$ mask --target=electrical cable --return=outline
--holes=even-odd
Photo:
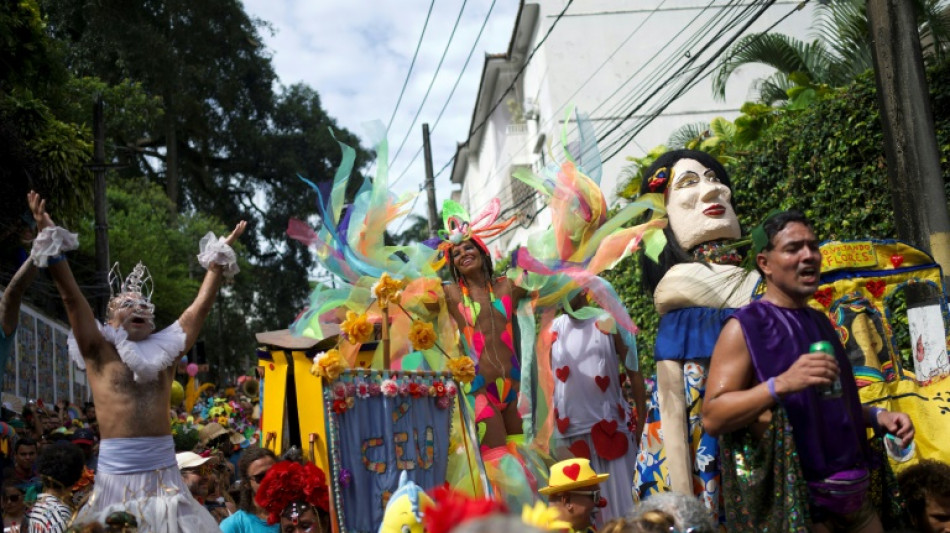
[[[409,80],[411,76],[426,30],[435,4],[435,0],[432,0],[429,7],[421,34],[420,35],[412,60],[394,109],[386,128],[387,134],[388,132],[399,107]]]
[[[629,84],[635,79],[650,65],[659,58],[659,54],[652,56],[635,71],[598,105],[588,111],[591,115],[595,115]],[[675,50],[666,57],[671,58],[681,58],[689,48],[692,42],[699,39],[699,31],[693,34]],[[684,30],[690,27],[708,10],[712,7],[716,0],[712,0],[699,11],[688,23],[683,26]],[[655,73],[661,68],[668,71],[672,68],[669,59],[661,64],[648,76],[644,76],[645,81],[655,79]],[[675,34],[660,48],[664,50],[668,50],[682,33],[680,32]],[[611,115],[619,109],[626,107],[625,103],[620,103],[613,106],[603,114]],[[629,101],[629,95],[638,90],[635,85],[625,96],[620,98],[621,102]]]
[[[446,45],[441,56],[431,80],[422,100],[402,141],[389,163],[391,167],[400,154],[405,144],[412,132],[413,127],[418,119],[434,85],[457,30],[466,6],[468,0],[463,0],[462,4]]]
[[[558,107],[558,112],[551,115],[538,130],[546,130],[552,122],[560,120],[560,111],[570,104],[571,99],[579,93],[583,88],[593,77],[592,75],[569,97]],[[701,38],[701,31],[705,32],[708,29],[705,28],[694,33],[685,43],[681,44],[671,57],[678,57],[683,55],[682,51],[690,47]],[[662,7],[662,3],[648,15],[627,37],[624,42],[628,42],[645,23]],[[683,28],[688,28],[696,21],[714,4],[715,0],[713,0],[699,11],[699,13]],[[646,63],[624,82],[625,85],[635,76],[654,60],[659,56],[653,56]],[[499,168],[485,181],[489,181],[507,168],[508,164],[497,167]],[[622,48],[622,44],[605,60],[597,70],[601,70],[606,63],[611,58]],[[676,34],[663,47],[665,50],[676,38]],[[742,0],[732,0],[733,4],[723,7],[734,7]],[[440,170],[440,174],[455,158],[453,154],[453,158]],[[662,65],[656,69],[662,68],[666,70],[670,69],[669,65]],[[724,27],[728,27],[730,21],[726,21]],[[508,159],[509,164],[513,160],[514,156]],[[617,94],[618,88],[611,96]],[[652,76],[647,79],[653,79],[656,77]],[[476,212],[479,210],[474,210],[471,212]]]
[[[582,90],[584,85],[589,82],[592,77],[587,80],[567,99],[559,106],[559,112],[558,113],[552,114],[538,130],[546,130],[552,122],[561,120],[559,113],[562,110],[570,103],[570,99]],[[694,42],[700,40],[700,31],[697,31],[684,43],[680,45],[679,49],[675,51],[673,57],[682,56],[682,50],[687,49]],[[702,8],[684,28],[688,28],[696,21],[714,4],[716,0],[711,0],[709,4]],[[625,42],[629,41],[644,24],[648,20],[656,13],[663,4],[661,3],[651,14],[647,16],[643,22],[633,31],[628,36]],[[648,65],[659,56],[653,56],[630,77],[624,83],[621,87],[626,84],[632,79]],[[436,176],[440,175],[449,165],[453,163],[457,154],[456,152],[439,171]],[[489,178],[489,180],[505,169],[509,165],[505,164],[498,168]],[[672,37],[663,48],[667,47],[676,39],[677,35],[682,35],[682,31],[680,33]],[[732,0],[732,4],[724,7],[732,6],[742,0]],[[669,65],[661,66],[656,69],[662,68],[665,70],[669,68]],[[599,71],[606,63],[606,59],[598,69]],[[611,55],[612,58],[620,48],[619,47]],[[618,88],[611,96],[616,95],[619,91]],[[513,157],[509,159],[508,163],[510,163]],[[648,79],[654,79],[653,75]],[[473,210],[472,212],[477,212],[477,210]]]
[[[474,42],[450,92],[436,118],[430,130],[430,134],[434,132],[439,123],[459,84],[482,36],[497,0],[492,0],[487,13]],[[423,146],[420,145],[419,149],[417,150],[407,166],[392,183],[393,185],[397,182],[406,174],[423,150]]]
[[[622,126],[626,121],[640,110],[670,82],[683,75],[690,65],[697,61],[703,52],[701,50],[698,54],[690,54],[684,66],[673,71],[673,74],[666,81],[661,83],[636,105],[631,108],[622,119],[618,120],[616,124],[605,131],[597,134],[597,139],[598,143],[602,143],[607,137]],[[725,26],[709,40],[709,44],[717,41],[722,35],[725,30]],[[606,146],[601,150],[607,150]]]
[[[684,83],[680,87],[671,98],[668,99],[659,106],[649,119],[645,120],[643,124],[632,132],[619,138],[626,140],[609,155],[604,158],[603,161],[608,161],[618,154],[629,142],[676,99],[686,91],[688,85]],[[715,54],[701,66],[700,72],[705,72],[713,62],[719,58],[728,48],[737,39],[774,4],[775,0],[766,0],[765,5],[749,20],[725,43],[719,48]],[[612,144],[617,145],[616,141]]]
[[[545,34],[532,50],[517,73],[513,77],[511,82],[495,103],[488,111],[483,119],[474,127],[470,131],[466,143],[470,140],[472,136],[484,126],[497,108],[504,100],[507,95],[514,87],[520,77],[524,72],[531,60],[553,31],[568,9],[573,4],[574,0],[568,0],[562,11],[558,14]],[[435,179],[445,170],[454,159],[454,155],[435,175]]]

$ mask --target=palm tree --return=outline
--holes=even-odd
[[[788,100],[788,90],[797,85],[819,86],[824,85],[835,87],[845,85],[873,66],[870,40],[865,9],[866,0],[839,0],[820,5],[816,12],[815,39],[810,43],[782,34],[759,33],[747,35],[735,43],[724,55],[713,78],[713,90],[716,97],[724,100],[726,83],[736,69],[746,64],[761,63],[777,69],[773,75],[755,82],[760,101],[769,104]],[[950,42],[950,8],[947,0],[913,0],[917,8],[920,34],[926,57],[936,61],[943,60]]]

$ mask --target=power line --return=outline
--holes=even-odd
[[[672,98],[651,112],[646,114],[641,117],[643,120],[636,126],[633,134],[627,135],[627,140],[624,145],[633,140],[634,136],[640,132],[656,118],[670,103],[681,95],[686,90],[685,85],[679,89],[671,90],[666,94],[672,94],[672,97],[664,96],[661,101]],[[767,34],[797,11],[802,10],[811,0],[803,0],[763,31],[756,34],[745,46],[749,46],[764,34]],[[695,69],[703,73],[697,78],[689,82],[694,85],[709,77],[714,72],[711,69],[703,71],[706,67],[703,66]],[[766,6],[754,17],[757,18],[764,14],[764,11],[775,5],[779,5],[783,2],[772,2],[772,4]],[[611,146],[615,146],[619,139],[618,139],[602,150],[605,151]],[[732,40],[734,41],[742,33],[738,33]],[[607,157],[608,159],[615,156],[616,152]],[[721,56],[722,50],[716,54]],[[734,25],[736,21],[729,24]]]
[[[551,120],[560,116],[560,113],[573,99],[615,56],[642,28],[665,4],[669,0],[664,0],[644,18],[613,51],[583,83],[571,94],[552,116]]]
[[[691,54],[688,58],[683,68],[676,69],[667,81],[658,83],[656,87],[644,98],[628,112],[624,118],[616,122],[615,126],[609,127],[604,133],[598,133],[597,138],[598,143],[602,143],[607,137],[619,128],[627,120],[635,114],[665,87],[667,83],[678,77],[682,76],[684,68],[688,68],[690,65],[698,60],[702,52],[695,54]],[[725,24],[714,37],[708,43],[712,43],[720,38],[725,30]]]
[[[504,100],[508,93],[512,90],[534,56],[539,49],[551,34],[558,23],[572,4],[574,0],[568,0],[565,6],[552,23],[545,34],[532,50],[517,73],[513,77],[512,81],[492,107],[488,111],[485,116],[475,127],[471,129],[467,138],[464,144],[468,142],[474,134],[480,130],[487,122],[497,108]],[[439,177],[454,159],[454,155],[435,175],[435,179]]]
[[[390,166],[395,162],[409,137],[416,122],[417,121],[433,87],[445,58],[453,40],[466,6],[468,0],[463,0],[462,4],[446,45],[424,96],[406,133],[395,154],[390,162]]]
[[[643,124],[636,128],[630,133],[620,139],[627,138],[610,155],[604,158],[604,161],[608,161],[615,156],[644,128],[658,116],[676,99],[684,93],[689,84],[683,83],[670,98],[663,102],[652,115],[652,117],[644,121]],[[700,72],[705,72],[712,63],[721,56],[732,43],[737,39],[774,4],[775,0],[767,0],[762,8],[749,20],[725,43],[717,50],[715,54],[700,67]],[[617,141],[611,144],[617,145]]]
[[[552,114],[539,128],[539,130],[545,130],[550,127],[551,123],[560,120],[560,113],[571,101],[593,78],[619,51],[623,47],[623,42],[620,47],[619,45],[610,56],[602,62],[598,69],[575,90],[573,94],[569,97],[558,107],[558,111]],[[624,43],[629,42],[651,17],[660,10],[667,0],[665,0],[660,4],[626,37]],[[653,56],[621,85],[618,89],[605,99],[605,102],[615,95],[639,73],[648,65],[659,56]],[[716,0],[711,0],[684,28],[690,27],[707,10],[714,4]],[[489,177],[486,181],[490,180],[503,171],[513,159],[513,155],[505,165],[501,166],[494,172]],[[440,175],[447,167],[453,163],[457,154],[456,152],[439,171],[436,176]],[[696,31],[685,44],[680,46],[681,49],[692,41],[698,40],[697,36],[700,32]],[[664,49],[670,45],[682,31],[678,34],[673,36],[662,48]],[[683,54],[678,51],[670,56],[679,56]],[[604,104],[602,104],[593,110],[595,111]],[[479,210],[473,210],[474,213]]]
[[[412,73],[416,59],[420,49],[434,6],[436,0],[432,0],[429,7],[421,34],[420,35],[411,63],[395,106],[387,127],[387,135],[405,92],[407,85]]]
[[[598,105],[589,111],[591,115],[595,114],[620,92],[631,82],[635,79],[650,65],[661,56],[653,55],[645,62],[609,95]],[[695,32],[682,44],[667,57],[674,58],[678,58],[682,56],[684,52],[684,47],[688,46],[694,40],[698,38],[700,32]],[[708,4],[699,11],[683,28],[690,28],[717,0],[711,0]],[[683,32],[672,34],[670,39],[660,48],[664,50],[669,48],[672,44]],[[620,104],[612,107],[606,114],[617,114],[616,110],[626,105]],[[628,94],[632,94],[639,89],[635,87]],[[646,80],[651,80],[653,76],[646,76]],[[629,97],[622,97],[620,101],[625,101]]]
[[[539,127],[539,131],[546,130],[552,123],[560,120],[560,113],[584,87],[594,76],[593,74],[579,86],[570,97],[568,97],[548,119]],[[611,58],[615,56],[625,43],[632,39],[635,35],[655,13],[657,13],[666,1],[660,3],[627,37],[621,45],[615,49],[613,53],[598,67],[597,71],[601,70]],[[605,99],[605,102],[615,95],[640,72],[659,56],[653,56],[621,85],[621,86]],[[681,50],[693,41],[697,41],[699,33],[698,30],[675,52],[670,57],[682,56]],[[489,181],[507,168],[508,164],[513,160],[514,156],[513,154],[505,164],[499,167],[490,175],[486,181]],[[707,10],[711,7],[716,0],[712,0],[683,28],[688,28]],[[661,48],[666,49],[682,32],[674,36]],[[445,165],[451,164],[455,156]],[[603,105],[603,103],[593,110],[595,111]]]
[[[736,11],[737,8],[746,7],[744,11],[733,17],[722,17],[716,20],[726,21],[724,25],[717,33],[716,37],[708,41],[710,45],[722,37],[725,33],[725,28],[734,27],[737,22],[747,18],[754,9],[749,9],[750,4],[743,4],[734,1],[729,6],[722,6],[721,9],[728,10],[727,13]],[[709,27],[704,27],[695,33],[682,44],[678,48],[680,49],[675,53],[674,57],[687,57],[687,62],[677,70],[682,70],[689,65],[693,64],[698,58],[694,58],[688,53],[684,54],[682,50],[688,50],[701,40],[702,35],[711,33]],[[671,91],[664,95],[664,97],[667,101],[664,103],[655,107],[652,113],[647,114],[645,122],[640,128],[640,131],[647,124],[653,120],[674,100],[683,93],[684,89],[682,87],[669,96]],[[650,65],[652,61],[659,58],[659,56],[653,56],[650,61],[649,61],[642,66],[615,91],[606,99],[603,101],[606,103],[634,78],[648,66]],[[729,41],[732,42],[739,35],[753,22],[775,3],[775,0],[773,0],[765,5],[753,19],[734,37]],[[533,195],[529,195],[528,197],[524,198],[505,209],[505,212],[509,212],[512,209],[516,209],[528,201],[534,199]],[[685,27],[691,27],[702,15],[702,14],[712,6],[714,2],[710,2],[701,10],[699,12]],[[622,101],[625,101],[629,102],[632,98],[637,98],[636,94],[642,94],[646,91],[642,86],[639,90],[637,89],[632,90]],[[768,31],[786,19],[796,10],[801,9],[803,4],[799,4],[795,9],[791,11],[770,27]],[[439,171],[437,175],[441,175],[449,165],[451,165],[457,156],[457,152],[454,156],[448,160]],[[568,99],[569,100],[578,94],[593,76],[592,76],[586,80],[581,85]],[[597,69],[598,71],[602,69],[603,64],[609,61],[617,52],[616,50],[603,62],[601,67]],[[544,127],[546,128],[548,122],[557,119],[558,117],[552,115],[546,122]],[[504,166],[495,171],[492,175],[493,176],[504,171]],[[704,66],[695,70],[699,72],[708,67],[709,62]],[[711,74],[711,71],[707,71],[700,79],[707,77]],[[664,48],[668,47],[670,43],[674,42],[675,37],[670,39],[670,40]],[[563,109],[563,107],[569,103],[567,101],[558,109]],[[713,59],[722,53],[721,49],[713,58]],[[616,152],[610,155],[607,159],[614,157]],[[672,67],[666,66],[665,70],[669,71]],[[632,137],[623,144],[625,145],[631,141]],[[681,75],[694,69],[690,69],[685,72],[680,72]],[[654,91],[653,97],[660,92],[658,91]],[[620,104],[621,107],[626,107],[626,104]],[[477,127],[483,126],[485,121],[481,121],[484,122]],[[640,108],[644,107],[642,103],[639,107]],[[676,80],[675,76],[670,79]],[[628,36],[627,41],[632,37]],[[631,115],[628,111],[626,115]],[[478,130],[476,127],[473,132]],[[603,107],[603,104],[597,108]],[[509,183],[509,188],[512,186]],[[651,76],[650,79],[655,78]],[[469,139],[472,138],[470,134]],[[622,123],[623,119],[619,122]]]
[[[436,118],[429,133],[433,133],[438,125],[460,82],[473,55],[479,41],[487,24],[497,0],[492,0],[487,13],[474,42],[450,92]],[[392,183],[393,185],[397,182],[406,174],[423,150],[421,145],[408,164],[402,172]]]

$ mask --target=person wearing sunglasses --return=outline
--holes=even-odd
[[[243,451],[241,458],[238,463],[239,483],[238,510],[232,515],[221,522],[220,526],[223,533],[277,533],[281,530],[278,524],[267,525],[267,512],[255,502],[254,498],[266,474],[277,462],[277,458],[271,450],[258,447],[252,447]]]
[[[208,494],[211,474],[211,465],[209,462],[210,457],[203,457],[193,452],[181,452],[176,455],[176,460],[184,482],[193,497],[200,503],[204,504],[206,498]]]
[[[587,533],[596,532],[594,525],[594,518],[597,511],[606,506],[607,502],[600,495],[600,483],[608,479],[610,474],[597,474],[590,465],[590,460],[583,458],[573,458],[556,463],[551,467],[548,487],[539,490],[540,494],[548,496],[550,505],[559,510],[561,519],[570,523],[572,532]]]
[[[24,493],[13,480],[8,480],[3,483],[2,491],[0,491],[2,498],[3,531],[17,531],[18,527],[22,520],[25,512]]]

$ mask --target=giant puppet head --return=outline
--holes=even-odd
[[[675,264],[694,260],[694,252],[704,244],[722,240],[734,240],[740,237],[741,231],[732,203],[731,183],[725,168],[711,154],[693,150],[674,150],[662,154],[644,173],[640,193],[660,193],[664,196],[669,224],[665,230],[667,243],[659,258],[659,265],[644,257],[642,263],[644,270],[643,282],[646,288],[652,292],[665,272]]]

